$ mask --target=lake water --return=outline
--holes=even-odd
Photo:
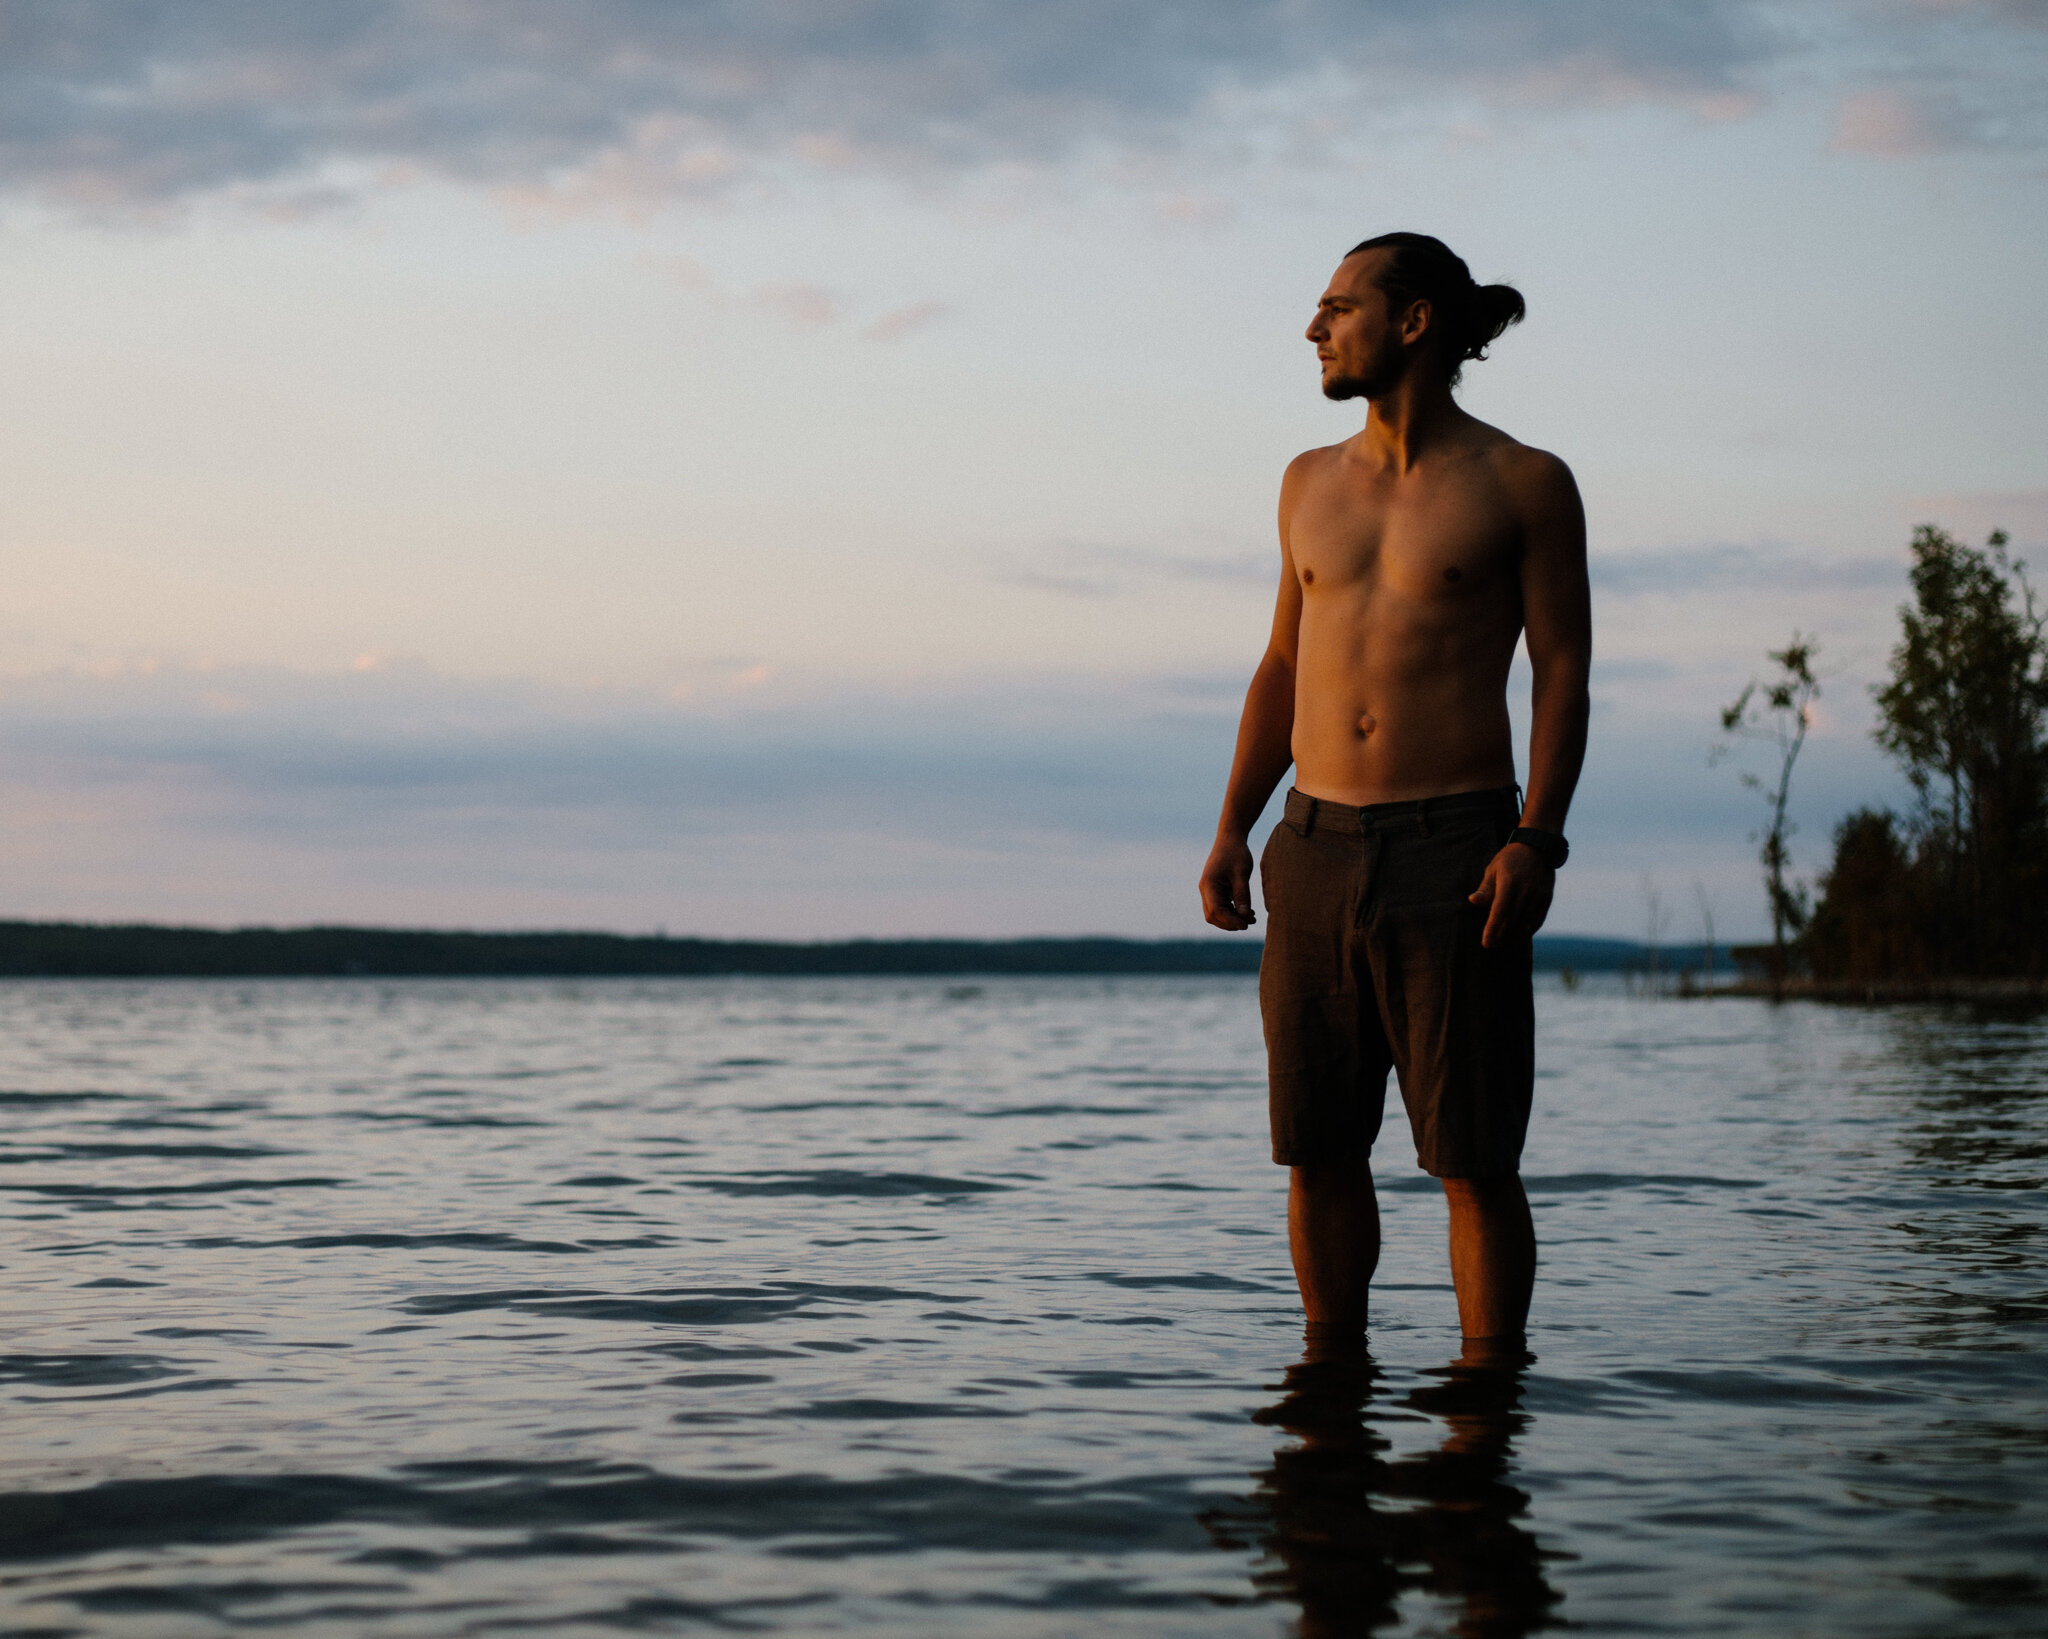
[[[1304,1365],[1282,1227],[1285,1175],[1266,1160],[1256,992],[1249,979],[29,983],[0,986],[0,1303],[0,1633],[53,1635],[854,1632],[927,1635],[1523,1634],[1547,1625],[1650,1634],[1998,1635],[2048,1632],[2047,1022],[1953,1011],[1659,1000],[1542,981],[1539,1102],[1524,1166],[1544,1253],[1525,1371],[1460,1371],[1439,1193],[1414,1168],[1397,1102],[1377,1159],[1388,1223],[1369,1358]]]

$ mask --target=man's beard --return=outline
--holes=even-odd
[[[1398,357],[1376,360],[1370,367],[1356,375],[1331,377],[1323,383],[1323,397],[1341,401],[1348,398],[1383,398],[1401,384],[1401,379],[1406,373],[1407,359]]]
[[[1362,366],[1351,373],[1332,376],[1324,381],[1322,390],[1326,398],[1337,402],[1360,398],[1375,400],[1395,391],[1412,361],[1399,346],[1383,344],[1372,355],[1362,361]]]

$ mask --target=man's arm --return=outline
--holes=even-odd
[[[1523,518],[1524,542],[1521,575],[1526,645],[1532,667],[1532,723],[1528,778],[1521,825],[1561,834],[1582,764],[1587,740],[1591,622],[1583,507],[1570,470],[1554,457],[1531,450],[1513,480]],[[1510,843],[1495,856],[1471,901],[1489,911],[1482,941],[1489,946],[1534,935],[1546,918],[1554,889],[1554,871],[1527,846]]]
[[[1288,542],[1288,523],[1301,460],[1297,458],[1283,482],[1280,509],[1282,569],[1270,642],[1248,689],[1215,843],[1199,880],[1204,919],[1216,927],[1240,932],[1257,921],[1251,897],[1252,858],[1248,844],[1249,833],[1292,761],[1291,741],[1295,701],[1295,674],[1302,597]]]

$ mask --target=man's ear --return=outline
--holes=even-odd
[[[1402,342],[1407,345],[1414,345],[1423,339],[1433,318],[1433,304],[1426,298],[1419,298],[1410,303],[1402,317],[1400,335]]]

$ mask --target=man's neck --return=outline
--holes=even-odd
[[[1432,372],[1412,371],[1391,390],[1371,401],[1366,425],[1359,437],[1364,452],[1399,473],[1412,469],[1424,454],[1470,417],[1455,403],[1448,381]]]

